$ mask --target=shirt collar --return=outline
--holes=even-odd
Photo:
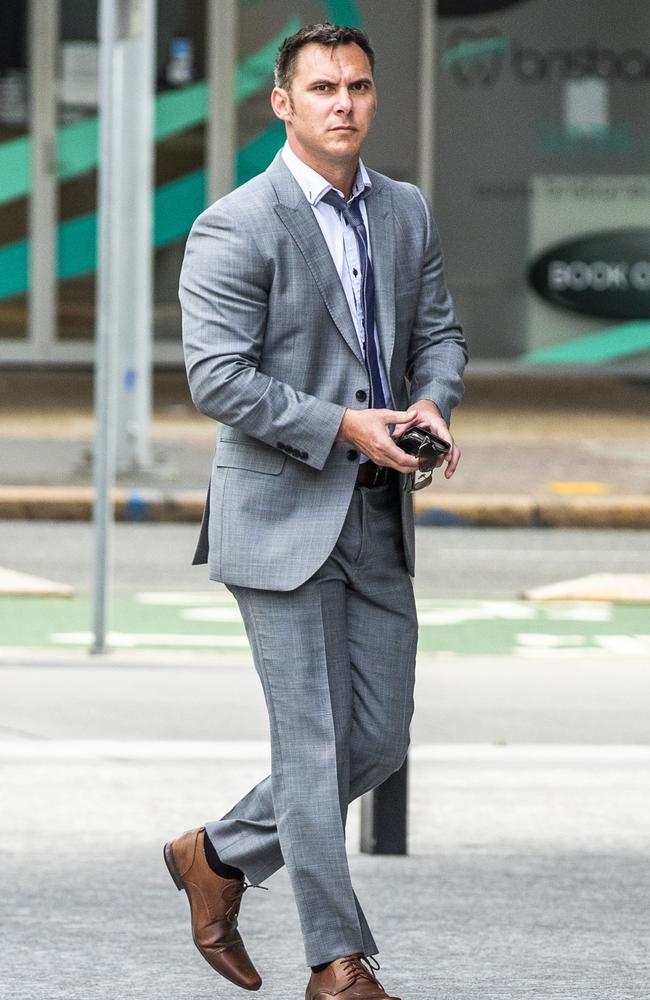
[[[296,180],[311,205],[315,207],[330,189],[337,191],[343,198],[343,193],[334,187],[324,178],[300,159],[286,141],[281,154],[284,162]],[[360,160],[352,191],[352,198],[370,190],[373,185],[363,162]]]

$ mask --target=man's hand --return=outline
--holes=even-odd
[[[446,479],[450,479],[456,470],[460,457],[460,451],[454,442],[447,425],[438,408],[431,400],[420,400],[409,408],[408,414],[415,412],[415,418],[408,423],[403,423],[396,427],[392,437],[397,439],[412,427],[427,429],[450,444],[449,452],[439,457],[436,463],[436,467],[440,467],[444,462],[448,463],[444,474]]]
[[[392,468],[403,473],[409,473],[418,469],[418,463],[416,458],[407,454],[394,443],[388,428],[392,425],[403,430],[410,426],[414,426],[418,416],[416,407],[405,412],[385,409],[346,410],[341,423],[337,437],[337,442],[348,442],[366,455],[377,465]]]

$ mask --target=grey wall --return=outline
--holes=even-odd
[[[512,357],[526,349],[526,301],[529,294],[524,278],[528,249],[529,179],[534,174],[642,174],[650,172],[650,145],[648,138],[649,77],[631,83],[619,78],[610,82],[610,120],[613,127],[627,126],[633,148],[622,153],[583,144],[572,150],[553,154],[544,149],[542,131],[545,125],[562,128],[564,79],[572,71],[563,66],[563,52],[593,46],[620,55],[634,49],[650,74],[650,5],[644,0],[591,0],[585,3],[562,0],[532,0],[482,16],[441,19],[439,26],[439,60],[436,135],[437,164],[435,204],[446,250],[448,277],[467,329],[474,358]],[[488,59],[465,65],[463,73],[468,82],[463,85],[457,74],[442,66],[443,55],[453,42],[506,34],[511,46],[492,85],[481,83],[481,75],[490,73]],[[519,66],[519,73],[513,71],[512,55],[521,46],[533,50]],[[544,64],[538,53],[550,58],[547,75],[537,82],[521,80],[521,75],[538,75]],[[573,73],[579,77],[581,68],[574,62]],[[634,75],[632,55],[627,66]]]

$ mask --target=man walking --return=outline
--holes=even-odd
[[[215,203],[198,218],[189,237],[181,278],[184,342],[189,383],[196,406],[221,424],[196,562],[208,562],[210,578],[227,584],[241,610],[269,712],[273,771],[224,816],[165,845],[165,859],[175,883],[189,894],[194,942],[213,968],[246,990],[262,984],[236,927],[241,897],[248,885],[262,882],[285,863],[298,909],[310,975],[306,1000],[387,998],[369,960],[378,950],[350,878],[344,838],[348,803],[385,780],[406,758],[412,709],[417,623],[411,581],[414,565],[413,513],[407,478],[419,465],[395,441],[410,427],[425,428],[448,441],[445,477],[453,475],[460,455],[448,429],[450,411],[461,399],[466,347],[443,277],[439,236],[419,189],[366,169],[359,156],[376,111],[372,48],[366,36],[356,29],[325,24],[306,27],[284,41],[277,59],[272,111],[286,124],[287,143],[264,173]]]

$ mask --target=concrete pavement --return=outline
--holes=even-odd
[[[383,859],[358,854],[359,808],[352,807],[348,827],[353,879],[379,939],[382,982],[404,1000],[646,1000],[650,992],[650,868],[649,686],[643,657],[583,655],[502,657],[421,656],[410,772],[410,856]],[[0,650],[0,862],[3,908],[0,978],[2,1000],[197,1000],[243,996],[211,971],[191,945],[186,898],[177,893],[161,861],[162,841],[225,811],[269,767],[262,696],[247,654],[122,652],[100,659],[83,654]],[[608,524],[620,523],[621,511],[634,510],[631,527],[642,526],[648,489],[647,389],[610,382],[568,388],[554,383],[471,384],[453,427],[464,449],[462,475],[431,490],[437,519],[451,521],[466,497],[506,525],[525,524],[547,504],[557,519],[609,499]],[[612,566],[642,571],[644,535],[633,532],[475,532],[420,532],[420,593],[456,586],[459,594],[518,592],[524,584]],[[12,373],[0,372],[0,479],[30,517],[52,516],[44,488],[88,490],[84,455],[92,440],[89,380],[71,373]],[[191,411],[177,375],[159,377],[153,434],[161,465],[123,484],[129,517],[150,516],[142,491],[147,487],[175,502],[187,490],[202,492],[215,435],[211,424]],[[303,995],[306,978],[295,908],[282,871],[269,881],[270,891],[246,893],[241,930],[265,980],[260,996],[280,1000]],[[118,530],[117,565],[122,586],[205,586],[205,570],[186,567],[196,527],[130,525]],[[7,523],[1,527],[4,559],[21,568],[85,583],[90,558],[89,525]],[[75,495],[60,507],[60,516],[84,517],[90,508]]]
[[[420,524],[463,524],[520,526],[650,528],[650,391],[647,384],[604,379],[498,379],[472,376],[470,369],[466,399],[454,416],[453,431],[464,453],[459,470],[450,483],[437,472],[433,486],[415,496]],[[91,377],[85,372],[0,371],[0,518],[86,520],[92,515],[91,461],[93,430]],[[154,464],[150,470],[122,476],[116,491],[116,517],[132,521],[196,521],[200,515],[214,447],[215,425],[194,410],[181,372],[157,373],[152,439]]]
[[[464,748],[451,745],[415,757],[411,769],[410,856],[402,859],[358,855],[358,807],[352,809],[349,826],[352,877],[379,940],[382,982],[404,1000],[647,1000],[650,975],[648,956],[650,871],[646,862],[650,836],[646,805],[650,788],[647,748],[585,747],[581,756],[571,748],[500,748]],[[165,756],[143,758],[128,744],[93,755],[82,747],[66,757],[56,741],[0,740],[4,806],[0,832],[3,867],[3,946],[0,964],[3,999],[19,1000],[161,1000],[233,998],[243,995],[211,971],[191,944],[186,898],[176,891],[161,861],[161,841],[228,808],[234,796],[265,773],[265,756],[243,759],[234,752],[185,755],[168,743]],[[260,996],[280,1000],[303,996],[306,974],[295,910],[284,871],[269,879],[270,892],[248,891],[239,924],[265,981]]]
[[[382,981],[403,1000],[648,1000],[650,797],[650,696],[645,659],[623,656],[558,658],[551,653],[531,660],[514,657],[420,656],[410,770],[409,857],[383,858],[359,855],[359,806],[351,808],[348,829],[352,876],[379,940]],[[0,872],[3,888],[3,943],[0,966],[2,1000],[203,1000],[243,996],[209,969],[191,944],[186,898],[177,893],[161,861],[163,840],[221,813],[269,768],[262,692],[247,654],[131,652],[102,657],[3,650],[0,656]],[[265,980],[260,996],[280,1000],[303,996],[306,977],[296,914],[286,876],[282,871],[269,881],[270,892],[248,892],[243,903],[242,931]],[[179,528],[123,525],[132,551],[136,535]],[[469,549],[474,531],[451,531],[445,538],[463,537]],[[47,523],[33,528],[47,548]],[[175,559],[166,549],[167,574]]]

